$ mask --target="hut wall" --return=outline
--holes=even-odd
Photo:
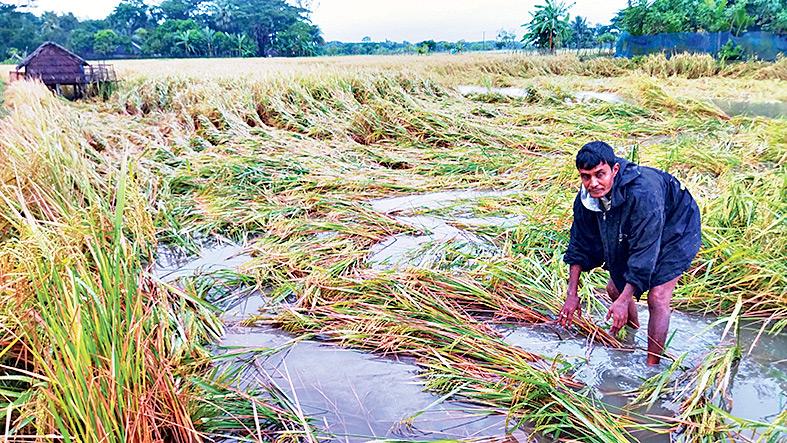
[[[40,54],[32,59],[26,67],[26,76],[31,77],[40,78],[45,85],[66,84],[85,84],[85,76],[82,63],[59,50],[53,47],[47,47],[42,50]]]

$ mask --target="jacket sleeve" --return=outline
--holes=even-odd
[[[663,194],[651,194],[647,198],[635,200],[631,208],[629,238],[629,255],[627,263],[627,270],[624,275],[626,282],[632,285],[637,289],[637,293],[641,293],[650,289],[652,275],[655,269],[660,252],[662,232],[665,224],[664,199]]]
[[[568,248],[563,258],[564,262],[570,265],[575,264],[580,265],[583,271],[588,271],[594,268],[601,266],[603,262],[603,248],[598,223],[594,214],[584,208],[578,194],[574,202],[573,209],[573,220],[570,232],[570,239]]]

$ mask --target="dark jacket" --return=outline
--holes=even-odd
[[[661,170],[640,166],[619,158],[620,170],[614,179],[609,210],[604,210],[598,199],[592,198],[582,186],[575,200],[573,210],[574,216],[568,249],[564,256],[564,261],[569,264],[579,264],[584,272],[603,265],[621,292],[627,282],[636,288],[635,294],[638,298],[644,291],[669,281],[680,275],[688,269],[701,244],[700,213],[696,203],[688,191],[676,178]]]

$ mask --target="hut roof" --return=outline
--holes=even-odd
[[[47,47],[53,47],[66,56],[83,65],[88,65],[87,61],[60,45],[54,42],[48,41],[39,46],[39,47],[18,64],[16,68],[18,70],[26,66]]]

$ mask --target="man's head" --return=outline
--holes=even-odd
[[[579,172],[583,185],[592,197],[599,198],[609,193],[612,188],[614,179],[620,168],[613,150],[608,144],[600,141],[595,141],[586,144],[581,148],[576,157],[576,166]]]

